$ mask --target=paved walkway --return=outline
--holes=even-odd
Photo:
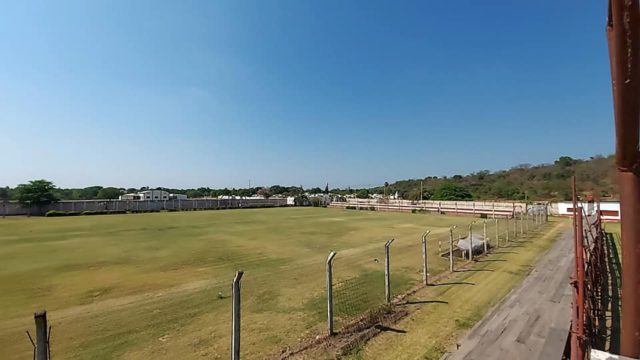
[[[571,312],[571,288],[569,284],[573,261],[573,251],[572,234],[568,230],[540,260],[520,286],[516,288],[465,336],[460,343],[460,348],[446,358],[450,360],[493,359],[560,359],[564,350],[570,324]]]

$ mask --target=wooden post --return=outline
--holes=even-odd
[[[454,270],[453,250],[453,231],[456,226],[454,226],[450,228],[449,248],[449,264],[450,272],[453,272]]]
[[[391,301],[391,295],[390,272],[390,246],[394,239],[390,239],[392,240],[388,240],[385,244],[385,296],[386,302],[388,305]]]
[[[47,319],[45,310],[34,313],[34,317],[36,328],[36,353],[35,360],[49,360],[49,349],[48,326]]]
[[[522,213],[520,213],[520,234],[523,235],[524,233],[524,214]]]
[[[232,284],[232,360],[240,360],[240,336],[241,314],[240,282],[243,275],[243,271],[237,271]]]
[[[427,238],[430,232],[429,230],[422,235],[422,246],[423,268],[423,281],[425,286],[428,286],[428,268],[427,247]]]
[[[332,270],[333,260],[337,253],[332,250],[327,259],[326,266],[326,276],[327,298],[327,313],[328,335],[330,336],[334,334],[333,309],[332,281]]]

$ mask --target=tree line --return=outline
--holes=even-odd
[[[246,197],[258,194],[266,197],[277,196],[288,196],[299,197],[306,193],[313,194],[327,194],[367,198],[374,194],[388,195],[398,193],[402,199],[417,200],[477,200],[490,199],[513,200],[569,200],[571,196],[571,185],[570,178],[575,174],[578,180],[578,192],[584,194],[589,193],[605,198],[617,198],[617,184],[615,180],[614,157],[610,156],[595,156],[588,159],[576,159],[566,156],[559,157],[553,164],[520,164],[510,169],[493,172],[484,170],[465,175],[456,175],[449,177],[428,176],[422,179],[414,179],[402,180],[376,187],[355,189],[349,188],[330,188],[328,183],[323,188],[315,187],[306,189],[301,186],[289,186],[273,185],[269,187],[227,188],[218,189],[206,187],[191,189],[181,189],[157,187],[153,189],[166,191],[175,194],[184,194],[191,198],[206,197],[235,196]],[[21,184],[14,188],[0,186],[0,200],[16,200],[24,203],[43,204],[58,200],[75,200],[116,199],[124,193],[132,193],[152,189],[148,187],[131,188],[92,186],[84,188],[58,188],[52,182],[45,180],[33,180],[26,184]]]
[[[367,189],[366,193],[391,194],[397,192],[403,199],[416,200],[422,199],[427,200],[487,200],[491,199],[502,200],[548,200],[553,201],[570,200],[572,195],[571,178],[575,174],[577,181],[577,190],[579,194],[592,194],[604,198],[617,198],[618,194],[614,159],[614,155],[606,156],[597,155],[587,159],[577,159],[567,156],[561,156],[551,164],[541,164],[537,165],[523,164],[515,166],[510,169],[493,172],[484,170],[465,175],[454,175],[450,177],[429,176],[422,179],[411,179],[398,181],[378,187]],[[358,191],[358,197],[363,194]]]

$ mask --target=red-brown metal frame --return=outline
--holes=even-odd
[[[640,136],[640,0],[609,0],[609,11],[606,29],[609,50],[616,131],[616,164],[618,169],[621,209],[622,275],[622,305],[620,350],[621,355],[633,358],[640,358],[640,153],[638,148]]]
[[[570,347],[572,360],[584,360],[589,349],[602,344],[605,336],[604,329],[606,323],[603,292],[607,290],[604,240],[605,236],[602,226],[599,199],[596,203],[594,211],[587,212],[584,207],[579,204],[576,187],[575,176],[572,180],[574,242],[574,270],[571,283],[573,287],[572,316]]]

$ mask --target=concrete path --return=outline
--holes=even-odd
[[[568,230],[539,261],[527,278],[473,328],[459,343],[459,349],[445,358],[450,360],[473,359],[560,359],[563,353],[570,324],[571,312],[571,288],[569,283],[573,262],[573,252],[572,233]]]

